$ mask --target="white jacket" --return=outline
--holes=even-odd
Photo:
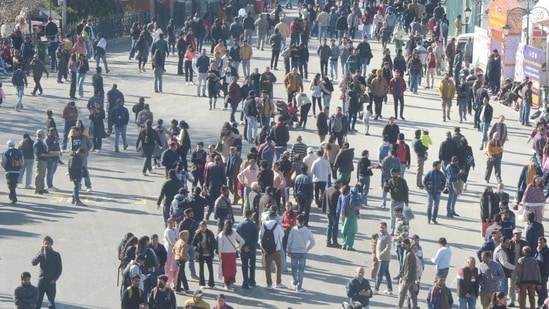
[[[233,233],[230,235],[223,235],[223,231],[218,234],[218,243],[217,241],[218,249],[218,254],[220,255],[223,253],[234,253],[238,251],[239,251],[240,246],[244,244],[246,242],[245,241],[237,232],[233,230]]]
[[[330,175],[331,171],[331,167],[329,162],[326,158],[322,157],[319,157],[314,161],[312,165],[311,170],[313,181],[314,182],[328,182]]]

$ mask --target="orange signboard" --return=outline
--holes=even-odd
[[[507,23],[510,27],[509,34],[521,34],[523,11],[519,3],[515,0],[495,0],[490,4],[488,14],[488,27],[493,31],[497,31],[503,28]]]

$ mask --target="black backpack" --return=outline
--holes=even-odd
[[[274,230],[275,230],[278,224],[279,223],[275,223],[271,229],[267,229],[267,228],[265,224],[263,224],[264,232],[261,241],[261,246],[264,251],[269,254],[276,252],[276,242],[274,234]]]
[[[9,149],[6,154],[7,161],[6,164],[6,170],[9,171],[19,171],[22,169],[23,165],[23,159],[22,154],[19,150],[15,149]]]

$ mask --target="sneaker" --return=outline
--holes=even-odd
[[[34,188],[30,185],[26,185],[25,188],[26,189],[32,189]]]
[[[91,191],[92,193],[92,188],[90,187],[91,188],[87,188],[86,192],[90,193]]]
[[[273,289],[272,288],[272,285],[267,285],[266,289],[267,288],[269,290]]]
[[[298,292],[304,292],[306,291],[302,288],[296,288],[295,291]]]
[[[59,190],[55,187],[53,186],[51,187],[49,187],[48,190],[52,192],[55,192]]]
[[[293,289],[297,289],[296,284],[293,282],[290,283],[290,284]]]
[[[276,288],[282,289],[283,288],[287,288],[287,286],[285,284],[281,283],[280,283],[276,285]]]
[[[196,275],[191,275],[191,278],[195,280],[199,280],[199,277]]]
[[[378,295],[379,294],[379,290],[375,289],[373,289],[373,293],[374,295]]]
[[[392,291],[390,290],[385,290],[384,289],[383,294],[388,295],[392,295]]]

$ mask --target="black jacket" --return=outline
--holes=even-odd
[[[362,283],[355,277],[348,282],[346,286],[347,297],[348,297],[354,302],[359,302],[363,306],[369,306],[369,299],[372,297],[373,293],[371,289],[370,285],[367,279],[363,277]],[[370,291],[370,296],[363,296],[358,294],[363,290]]]
[[[271,137],[276,146],[286,147],[289,140],[289,130],[287,126],[283,123],[279,122],[271,129],[270,137]]]
[[[388,137],[388,139],[389,143],[394,144],[397,142],[398,136],[398,135],[400,132],[399,126],[395,124],[391,125],[387,124],[384,128],[382,134],[383,137]]]
[[[318,115],[316,124],[319,136],[320,135],[327,135],[329,132],[328,121],[328,117],[326,113],[322,112],[321,111]]]
[[[209,192],[216,192],[216,193],[220,192],[222,186],[226,184],[225,167],[221,164],[213,164],[208,166],[208,169],[206,174],[205,185]]]
[[[79,155],[71,154],[70,158],[68,162],[68,170],[70,179],[74,181],[81,181],[83,174],[84,167],[82,158]]]
[[[484,106],[480,106],[479,115],[479,121],[482,122],[490,123],[493,117],[493,107],[489,104],[488,104]],[[481,118],[482,109],[484,108],[484,118]]]
[[[458,148],[454,141],[450,138],[447,138],[446,140],[441,143],[439,151],[439,160],[447,162],[451,161],[452,156],[456,156]]]
[[[493,193],[491,193],[484,196],[481,196],[480,205],[480,213],[482,222],[484,222],[493,221],[496,215],[499,214],[499,206],[497,202]]]
[[[336,213],[338,205],[338,201],[340,194],[340,190],[332,186],[325,190],[324,194],[322,198],[322,209],[323,213],[328,213],[329,215],[336,216]]]
[[[49,282],[49,281],[53,280],[57,281],[62,273],[62,263],[60,254],[52,249],[46,250],[46,254],[42,254],[42,252],[40,252],[36,255],[32,261],[33,266],[40,264],[40,268],[39,281]]]
[[[203,240],[203,237],[206,237],[206,247],[208,250],[211,257],[215,256],[214,255],[214,251],[215,251],[217,247],[217,243],[216,238],[212,231],[208,229],[207,229],[204,236],[204,234],[200,232],[196,233],[196,234],[192,243],[195,250],[198,254],[198,258],[203,258],[203,254],[201,244]]]
[[[368,176],[372,176],[373,174],[372,172],[369,168],[371,165],[370,159],[366,157],[362,157],[359,161],[357,165],[357,178]]]
[[[354,148],[347,148],[349,149],[344,149],[340,150],[339,154],[336,156],[334,164],[334,168],[335,170],[339,169],[342,172],[352,172],[354,169],[353,161],[354,155]]]
[[[171,203],[172,202],[174,197],[178,192],[182,185],[180,180],[176,178],[172,178],[168,180],[163,184],[161,191],[157,200],[157,206],[158,204],[159,206],[164,198],[164,204],[163,202],[164,207],[170,207]]]

